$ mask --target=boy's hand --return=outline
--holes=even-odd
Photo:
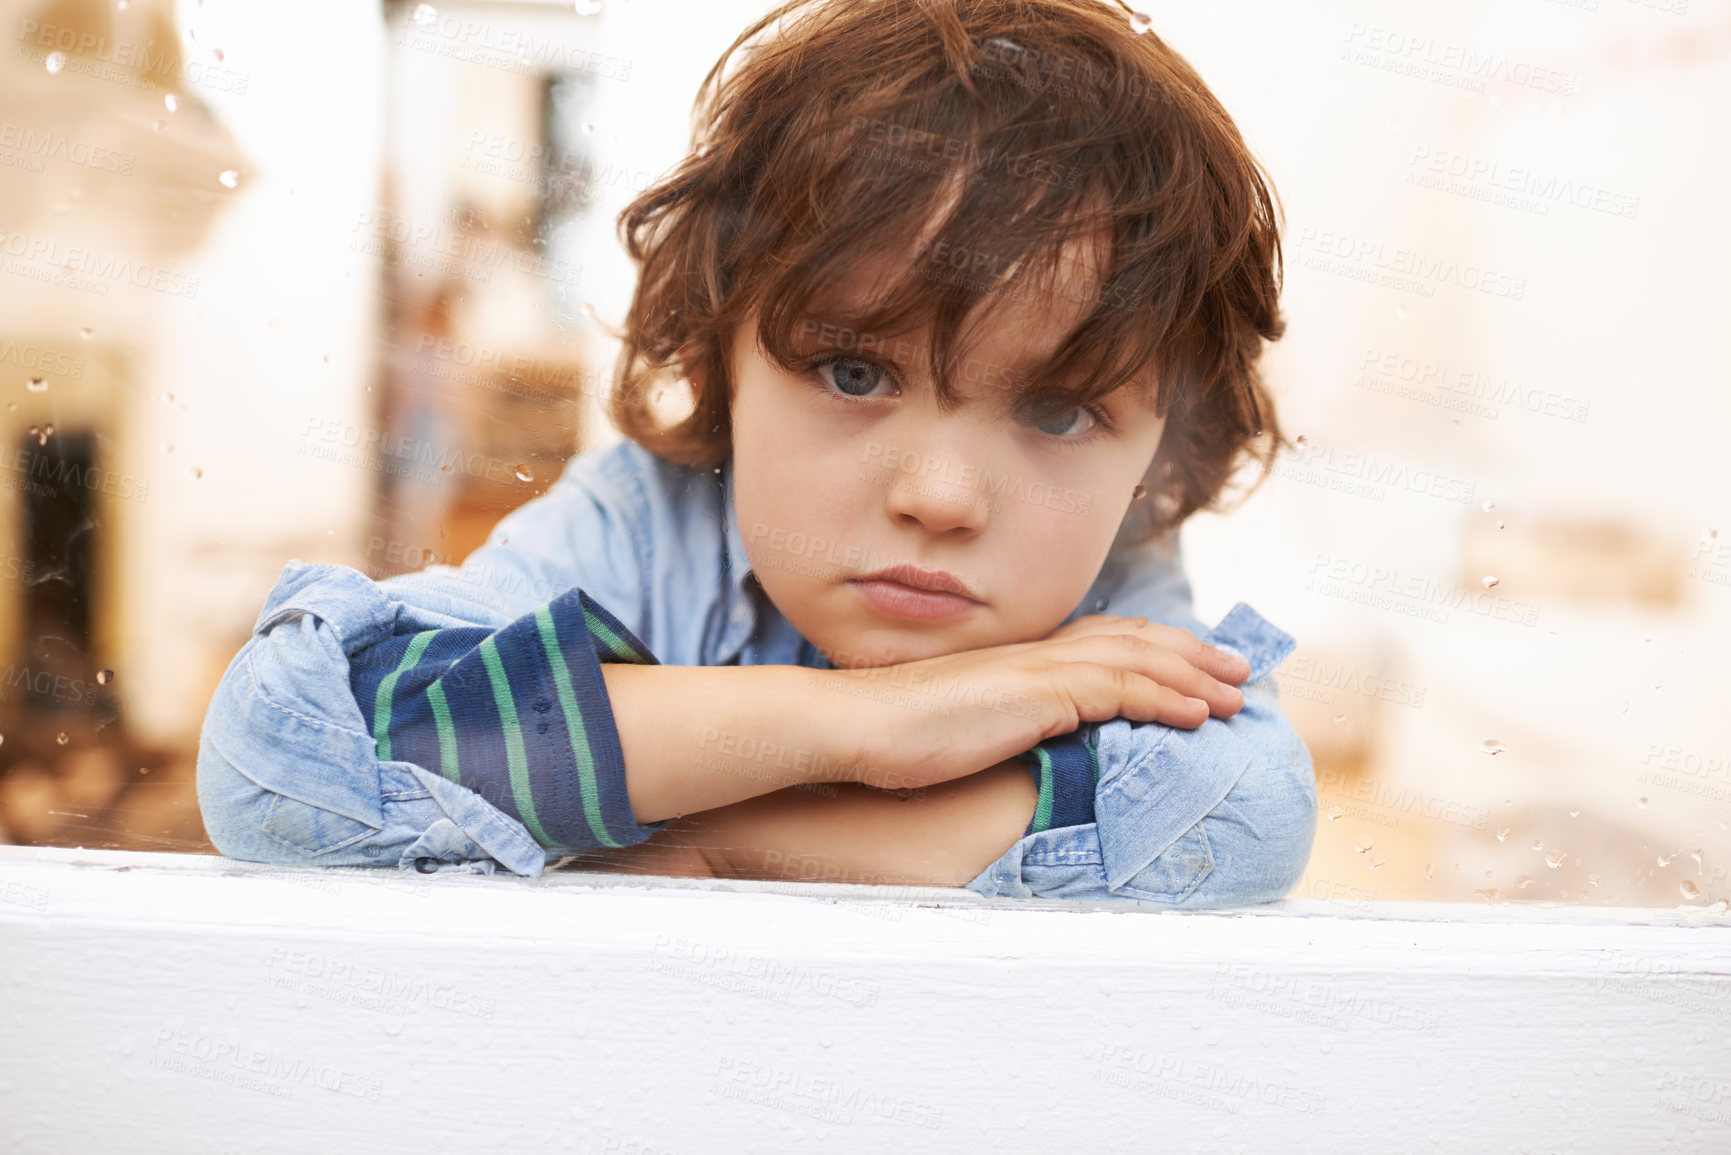
[[[822,672],[828,688],[861,698],[862,708],[851,713],[864,769],[857,780],[876,787],[922,786],[975,773],[1028,750],[1045,739],[1074,731],[1081,723],[1123,718],[1190,729],[1200,726],[1209,716],[1230,717],[1242,707],[1243,695],[1234,687],[1249,675],[1249,663],[1198,641],[1190,632],[1137,618],[1090,614],[1035,642],[996,646],[886,667]]]

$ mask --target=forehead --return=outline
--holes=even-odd
[[[994,265],[989,254],[974,253],[931,240],[932,225],[904,250],[878,250],[860,259],[816,294],[807,313],[815,320],[865,315],[906,279],[912,266],[923,276],[991,279],[1000,282],[980,299],[963,323],[954,352],[967,380],[980,380],[983,366],[1006,379],[1013,370],[1031,370],[1047,363],[1089,314],[1100,293],[1107,244],[1098,236],[1076,236],[1061,243],[1042,267],[1021,277],[1020,261]],[[925,349],[930,333],[927,321],[898,332],[853,336],[861,346],[892,354]],[[1137,389],[1151,405],[1152,388]]]

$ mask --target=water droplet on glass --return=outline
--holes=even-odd
[[[1362,853],[1366,853],[1374,848],[1374,842],[1368,839],[1356,839],[1353,844],[1355,851]]]
[[[64,68],[67,61],[66,55],[59,51],[49,52],[45,60],[46,71],[51,75],[58,75]]]
[[[518,480],[524,482],[529,482],[533,481],[534,477],[532,470],[526,465],[519,464],[514,467],[514,473]]]
[[[1382,859],[1370,858],[1366,860],[1368,868],[1373,871],[1381,868],[1386,864],[1386,860]]]
[[[1345,724],[1347,721],[1347,716],[1343,714],[1337,714],[1334,718],[1334,723],[1337,725]]]
[[[1684,899],[1692,901],[1699,898],[1701,893],[1696,884],[1688,880],[1683,880],[1679,886],[1679,892]]]
[[[1488,499],[1482,503],[1482,507],[1485,512],[1490,512],[1495,508],[1495,504],[1494,500]]]
[[[161,444],[160,448],[162,453],[167,454],[172,454],[175,450],[175,444],[166,442]]]
[[[60,745],[66,745],[69,741],[69,735],[64,731],[59,731],[56,736],[56,742]]]
[[[1102,597],[1097,597],[1094,601],[1093,606],[1094,612],[1103,612],[1107,607],[1109,603],[1107,598]]]
[[[1494,902],[1498,900],[1499,892],[1496,888],[1474,890],[1474,894],[1484,898],[1489,902]]]
[[[1647,807],[1648,803],[1648,798],[1644,796],[1637,798],[1637,803],[1638,807],[1643,809]]]
[[[166,109],[171,113],[177,111],[179,107],[179,100],[177,95],[173,93],[167,93],[164,97],[164,104]]]
[[[32,378],[27,381],[27,389],[31,392],[44,392],[48,389],[48,384],[45,379],[39,378]]]
[[[1558,870],[1566,859],[1566,852],[1562,851],[1558,851],[1545,855],[1545,860],[1547,867]]]
[[[1404,319],[1408,317],[1409,313],[1404,304],[1395,304],[1395,315],[1399,318]]]
[[[1129,20],[1131,31],[1138,35],[1148,32],[1152,27],[1153,19],[1149,14],[1139,11],[1135,11],[1130,14]]]
[[[1481,742],[1480,751],[1488,755],[1495,755],[1499,754],[1507,749],[1506,745],[1496,738],[1487,738]]]
[[[595,128],[594,123],[586,123],[582,126],[582,130],[585,135],[593,135]]]
[[[596,15],[601,12],[603,5],[602,0],[575,0],[575,14],[585,16]]]
[[[1530,847],[1533,851],[1538,852],[1543,850],[1542,840],[1536,839],[1530,844]]]
[[[1300,434],[1295,437],[1294,442],[1295,446],[1299,448],[1303,448],[1307,446],[1308,442],[1307,435]]]
[[[219,174],[218,181],[226,188],[233,189],[238,186],[239,175],[237,170],[225,170]]]
[[[1326,812],[1331,821],[1339,821],[1342,816],[1343,812],[1342,808],[1337,804],[1330,806]]]
[[[1656,856],[1657,865],[1661,868],[1665,868],[1669,866],[1675,857],[1675,851],[1670,854]]]
[[[156,131],[160,131],[164,127],[165,123],[162,119],[156,119],[152,121],[152,128]]]
[[[1703,536],[1705,539],[1712,540],[1717,538],[1717,531],[1715,528],[1709,527],[1703,530]]]
[[[83,327],[79,329],[79,336],[85,340],[89,340],[93,338],[94,332],[92,328],[88,327]]]
[[[203,472],[201,468],[195,466],[188,469],[188,475],[191,480],[201,480]]]
[[[411,18],[416,25],[424,27],[430,26],[436,23],[438,19],[437,9],[432,4],[421,3],[415,6],[411,13]]]
[[[1435,866],[1434,861],[1426,864],[1423,876],[1427,881],[1432,878]]]
[[[1501,843],[1505,841],[1510,831],[1510,827],[1501,827],[1496,832],[1497,841]]]
[[[1698,874],[1704,872],[1704,850],[1699,848],[1690,852],[1690,856],[1696,865]]]
[[[150,772],[150,768],[146,767],[139,767],[138,773],[142,775],[148,775]]]
[[[1515,880],[1517,889],[1524,889],[1532,885],[1534,881],[1530,876],[1520,875]]]
[[[1569,817],[1573,818],[1578,817],[1580,813],[1580,809],[1572,809],[1568,811]]]
[[[96,677],[97,684],[106,685],[114,678],[114,671],[107,669],[102,669],[97,672]]]
[[[1493,588],[1500,583],[1500,579],[1491,575],[1486,575],[1481,580],[1481,584],[1487,589]]]

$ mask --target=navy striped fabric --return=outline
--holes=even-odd
[[[1088,726],[1076,731],[1046,740],[1025,754],[1039,790],[1037,806],[1024,836],[1046,830],[1096,822],[1094,802],[1099,773],[1096,754],[1087,737]]]
[[[615,617],[579,589],[574,589],[497,630],[476,626],[443,628],[396,636],[365,649],[351,658],[351,685],[381,760],[411,761],[469,789],[517,820],[545,847],[579,849],[625,846],[645,841],[666,822],[638,825],[630,809],[621,748],[601,674],[601,661],[657,664],[655,657]]]

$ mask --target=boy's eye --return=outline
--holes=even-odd
[[[1033,401],[1024,406],[1020,419],[1041,432],[1058,437],[1072,439],[1089,434],[1101,422],[1091,410],[1084,407],[1061,409],[1048,402]]]
[[[871,362],[851,357],[832,357],[820,363],[817,367],[820,377],[848,396],[862,397],[868,395],[881,383],[887,379],[884,370]]]

